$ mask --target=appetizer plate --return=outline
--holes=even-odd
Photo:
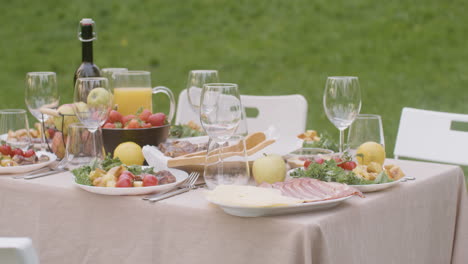
[[[0,167],[0,174],[13,174],[24,173],[32,171],[37,170],[44,167],[49,165],[55,161],[56,161],[57,157],[55,154],[49,152],[37,151],[36,150],[36,155],[38,156],[45,155],[49,157],[49,161],[37,163],[35,164],[26,165],[22,165],[10,167]]]
[[[312,211],[331,208],[336,206],[342,202],[352,197],[353,195],[345,197],[336,199],[321,201],[305,203],[296,204],[287,206],[269,207],[247,207],[226,205],[218,203],[214,201],[209,201],[212,203],[220,206],[222,210],[226,213],[234,216],[245,217],[254,217],[276,215],[288,214],[292,214]]]
[[[82,185],[75,182],[73,183],[80,188],[89,192],[98,194],[107,195],[142,195],[159,192],[166,191],[176,187],[186,179],[187,179],[188,175],[185,171],[180,170],[176,169],[168,169],[176,178],[176,182],[162,185],[142,187],[130,187],[126,188],[110,187],[102,187]]]
[[[348,185],[355,188],[364,193],[374,192],[383,190],[394,186],[402,182],[405,177],[403,177],[398,180],[392,182],[376,184],[356,185]],[[302,168],[295,168],[297,169],[292,169],[287,172],[287,177],[290,177],[290,173],[291,173],[296,170]]]

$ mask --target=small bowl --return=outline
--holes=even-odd
[[[303,167],[305,160],[309,159],[313,161],[316,158],[329,159],[334,153],[334,151],[328,149],[318,148],[301,148],[287,155],[286,158],[288,165],[292,168]]]
[[[102,128],[102,132],[105,152],[108,153],[113,153],[116,147],[120,144],[124,142],[131,141],[137,144],[142,147],[148,145],[158,146],[160,143],[165,142],[169,135],[170,129],[170,124],[158,127],[144,128],[133,129],[113,128]]]

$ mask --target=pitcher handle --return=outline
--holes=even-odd
[[[158,93],[162,93],[168,96],[170,102],[170,106],[169,113],[167,117],[168,123],[171,124],[173,118],[175,113],[176,105],[173,93],[172,92],[170,89],[164,86],[159,86],[152,88],[152,94],[154,95]]]

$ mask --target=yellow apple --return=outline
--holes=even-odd
[[[279,155],[272,154],[259,158],[254,161],[252,169],[253,176],[258,185],[264,182],[271,183],[279,182],[280,181],[284,181],[286,174],[286,164],[283,158]]]

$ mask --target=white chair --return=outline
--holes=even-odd
[[[32,242],[30,238],[20,237],[0,237],[0,263],[11,264],[40,264],[36,253],[32,245]]]
[[[394,152],[395,159],[403,157],[430,161],[463,165],[468,165],[468,132],[452,130],[453,121],[468,122],[468,115],[424,110],[404,107],[402,111]]]
[[[302,95],[294,94],[296,95],[264,96],[241,95],[242,106],[247,109],[247,128],[249,133],[266,130],[273,124],[281,137],[295,137],[299,134],[305,131],[306,125],[308,106],[306,99]],[[197,113],[191,109],[188,100],[186,88],[179,94],[176,118],[176,124],[185,124],[191,120],[199,124],[199,117]],[[249,117],[249,108],[258,110],[258,115],[254,117]]]

